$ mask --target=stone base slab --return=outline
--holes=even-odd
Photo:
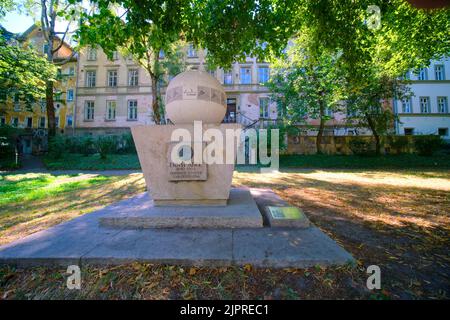
[[[241,188],[236,188],[230,190],[230,197],[228,201],[224,201],[221,206],[216,206],[206,203],[202,206],[155,206],[153,202],[148,194],[143,195],[135,202],[114,208],[111,213],[99,219],[100,226],[105,227],[133,229],[158,228],[263,228],[263,220],[260,212],[253,198],[249,189]]]
[[[23,266],[58,265],[66,267],[73,264],[82,266],[86,264],[107,265],[137,262],[202,266],[224,266],[252,264],[259,267],[288,268],[303,268],[318,265],[340,265],[354,262],[352,256],[318,228],[312,226],[308,228],[238,228],[214,229],[194,228],[148,229],[104,228],[99,226],[99,220],[108,216],[120,209],[123,214],[135,214],[151,204],[146,193],[121,201],[97,211],[79,217],[0,247],[0,264]],[[260,193],[254,192],[255,202],[264,203]]]

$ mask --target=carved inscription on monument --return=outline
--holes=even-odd
[[[167,154],[168,158],[168,181],[207,181],[207,166],[205,163],[197,164],[193,162],[193,149],[190,145],[186,145],[180,146],[175,143],[169,143],[168,152]],[[172,153],[174,147],[178,148]],[[178,159],[173,159],[175,157]]]

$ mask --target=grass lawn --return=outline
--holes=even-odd
[[[207,299],[211,298],[228,299],[308,299],[312,298],[375,299],[445,299],[450,297],[450,260],[448,252],[450,245],[450,171],[431,169],[418,172],[379,170],[291,170],[286,172],[263,174],[252,172],[235,172],[233,185],[270,188],[293,205],[301,207],[313,223],[344,247],[359,261],[357,266],[299,269],[260,269],[249,266],[222,268],[183,268],[176,266],[135,263],[127,265],[110,267],[83,266],[82,290],[68,290],[65,286],[66,279],[65,268],[54,267],[23,269],[0,267],[0,297],[8,299],[66,299],[70,298],[131,299]],[[99,208],[115,201],[132,196],[144,190],[142,174],[109,177],[93,175],[55,176],[54,175],[4,175],[0,181],[0,192],[3,203],[0,207],[1,240],[4,244],[49,226]],[[377,264],[381,269],[381,291],[368,291],[365,286],[367,278],[366,267]],[[14,190],[22,192],[16,196]]]
[[[313,169],[317,168],[352,169],[404,169],[405,167],[421,169],[426,168],[450,169],[450,155],[437,155],[430,157],[425,157],[410,154],[406,155],[395,155],[389,156],[371,157],[328,155],[302,155],[280,156],[280,168],[302,168]],[[141,169],[137,155],[128,154],[126,155],[109,155],[107,159],[102,160],[98,154],[88,156],[84,156],[79,154],[68,154],[60,159],[53,159],[48,156],[44,158],[44,163],[49,170],[102,170],[125,169]],[[238,166],[238,170],[244,167]]]
[[[80,154],[68,154],[59,159],[53,159],[48,156],[44,157],[43,161],[46,167],[51,170],[104,170],[127,169],[141,169],[137,155],[129,154],[116,154],[108,155],[107,159],[101,159],[99,154],[84,156]]]

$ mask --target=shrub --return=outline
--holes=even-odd
[[[62,156],[67,150],[66,146],[66,141],[65,137],[58,135],[55,136],[50,138],[48,144],[48,148],[49,154],[52,158],[56,159],[60,159]]]
[[[106,159],[107,158],[107,154],[111,154],[112,153],[116,150],[117,144],[117,139],[116,139],[112,136],[100,136],[97,140],[96,142],[97,150],[100,155],[101,160],[102,159]]]
[[[390,147],[398,154],[404,153],[409,146],[410,142],[409,138],[406,136],[388,136],[388,142]]]
[[[414,145],[416,150],[419,155],[424,156],[431,156],[438,150],[442,147],[442,141],[440,136],[436,135],[424,135],[420,136],[414,136]]]
[[[358,155],[373,155],[375,152],[372,141],[372,139],[369,139],[361,137],[352,137],[349,141],[348,143],[349,147],[353,154]]]
[[[88,155],[93,153],[96,151],[94,147],[94,141],[92,137],[88,136],[87,137],[83,137],[79,138],[79,141],[80,153],[84,155],[84,156],[88,156]]]
[[[121,136],[122,143],[122,151],[125,153],[131,154],[135,154],[136,152],[136,148],[134,142],[134,140],[131,134],[132,133],[126,133]]]

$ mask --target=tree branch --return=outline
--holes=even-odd
[[[60,42],[56,48],[52,50],[52,52],[53,54],[57,52],[62,46],[64,43],[65,38],[68,33],[68,32],[71,22],[69,22],[63,35],[60,39]]]

